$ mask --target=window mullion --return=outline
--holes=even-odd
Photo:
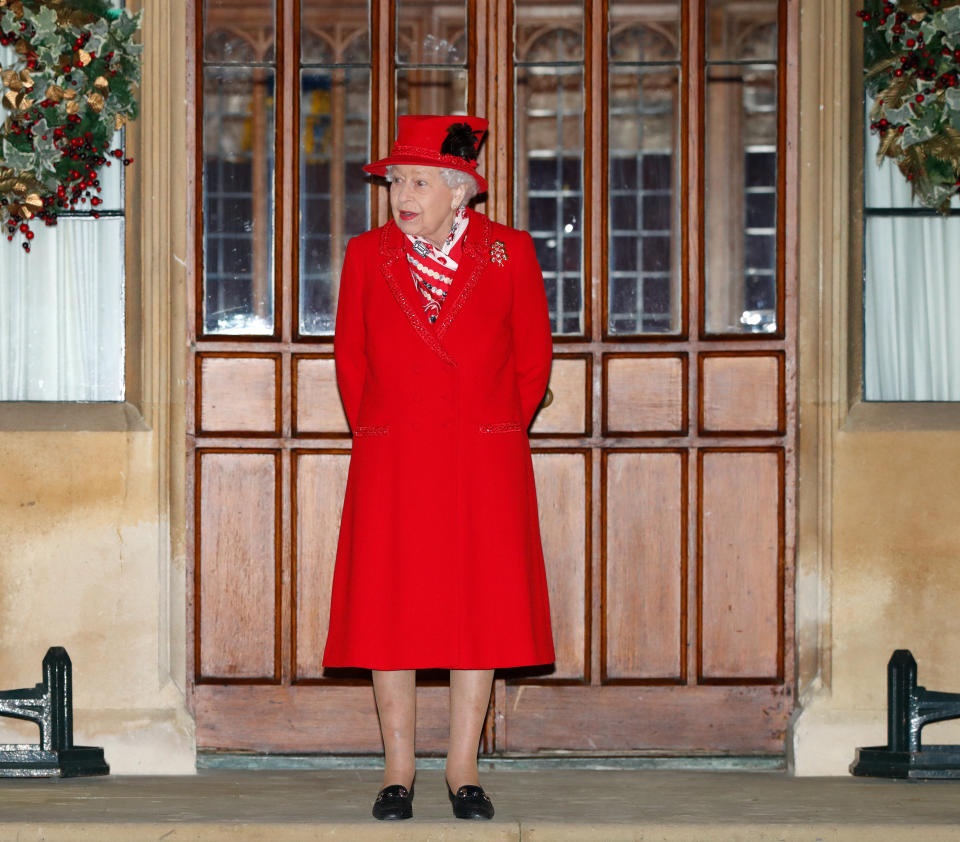
[[[282,341],[289,342],[296,335],[297,315],[296,298],[298,286],[299,246],[297,211],[299,204],[299,66],[300,0],[277,0],[277,34],[276,135],[275,213],[276,279],[279,306],[277,316],[280,323]]]
[[[371,0],[372,83],[372,115],[370,160],[377,160],[386,156],[389,152],[393,137],[393,128],[395,123],[394,84],[396,69],[395,47],[396,19],[396,0]],[[371,225],[376,226],[384,224],[388,220],[389,208],[385,191],[379,189],[376,184],[371,184]]]
[[[684,0],[682,20],[681,90],[681,111],[684,121],[681,132],[680,154],[684,157],[681,163],[681,196],[684,202],[681,223],[681,253],[684,257],[683,274],[680,286],[682,298],[681,309],[682,334],[693,333],[692,323],[698,325],[696,339],[703,333],[701,306],[704,270],[703,257],[705,244],[703,203],[704,153],[704,58],[705,0]],[[691,388],[691,401],[696,400],[695,389]]]
[[[607,171],[608,118],[607,59],[607,3],[602,0],[587,0],[586,7],[585,58],[585,90],[586,94],[584,136],[585,187],[584,198],[587,207],[607,208],[607,179],[603,176]],[[595,341],[602,339],[604,317],[594,318],[594,314],[603,314],[607,272],[606,247],[608,214],[584,213],[584,244],[583,267],[587,274],[584,280],[584,333]],[[593,279],[602,279],[600,283],[592,283]]]

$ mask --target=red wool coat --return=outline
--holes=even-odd
[[[329,627],[322,665],[380,669],[445,668],[475,669],[552,663],[554,654],[530,448],[526,432],[547,385],[553,355],[545,289],[530,236],[471,211],[459,268],[435,325],[428,322],[403,253],[403,234],[392,221],[349,242],[341,279],[334,345],[338,382],[353,440],[332,588]]]

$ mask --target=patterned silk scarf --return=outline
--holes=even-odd
[[[462,252],[462,239],[469,222],[465,209],[461,207],[456,212],[451,230],[440,248],[424,239],[406,234],[407,241],[405,250],[412,277],[416,288],[424,300],[424,310],[430,323],[435,323],[439,315],[440,309],[450,289]]]

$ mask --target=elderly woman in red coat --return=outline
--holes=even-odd
[[[477,117],[400,116],[398,137],[389,156],[363,168],[388,180],[392,221],[349,241],[342,270],[334,343],[337,378],[353,441],[334,576],[324,666],[371,668],[385,755],[385,776],[372,811],[378,819],[411,817],[415,766],[415,669],[450,669],[450,732],[446,768],[447,792],[457,818],[491,818],[494,808],[478,780],[477,753],[495,668],[552,663],[554,654],[528,429],[548,383],[553,345],[544,286],[530,235],[499,224],[465,206],[487,184],[477,172],[477,149],[488,122]]]

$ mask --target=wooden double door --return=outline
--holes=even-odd
[[[530,431],[557,659],[549,670],[498,670],[481,746],[483,753],[781,753],[793,696],[794,275],[790,173],[793,158],[792,4],[782,0],[677,0],[673,2],[474,0],[441,4],[400,0],[197,1],[195,12],[195,203],[197,223],[189,316],[188,501],[191,556],[189,623],[190,692],[200,748],[291,753],[378,753],[381,745],[369,672],[321,669],[336,544],[351,444],[333,373],[332,336],[340,263],[347,238],[386,218],[385,190],[364,180],[359,165],[388,151],[397,113],[478,113],[492,120],[481,164],[492,188],[478,210],[531,232],[544,273],[556,343],[550,387]],[[446,673],[427,671],[419,675],[417,749],[425,754],[445,750],[448,726]]]

